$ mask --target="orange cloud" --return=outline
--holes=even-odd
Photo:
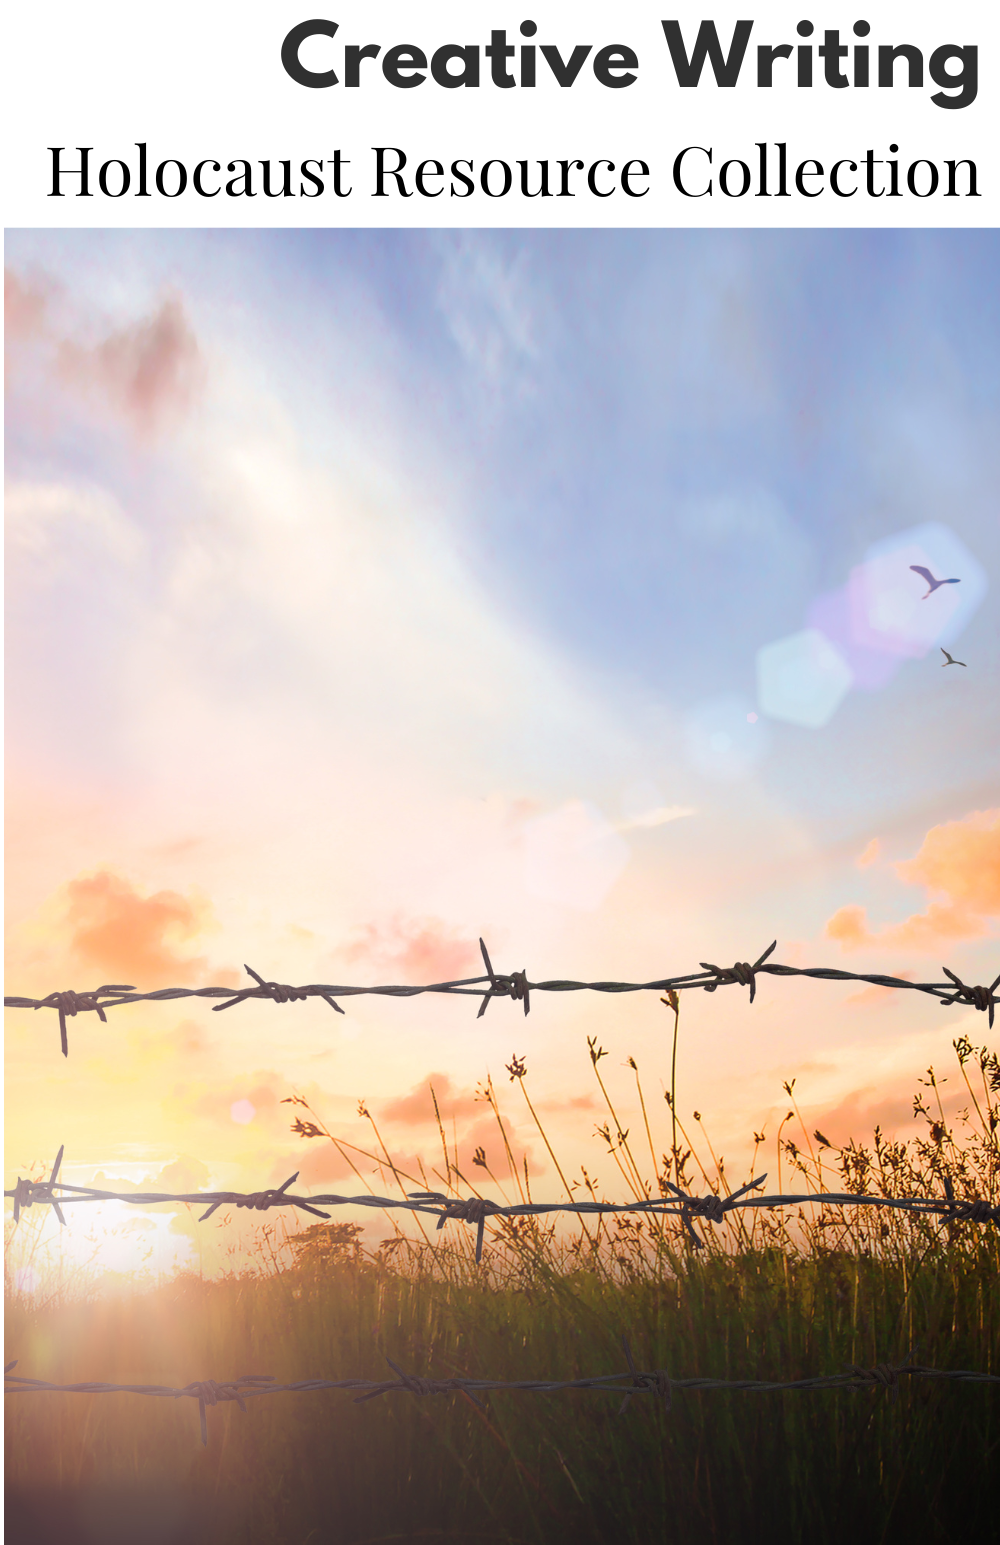
[[[826,936],[839,942],[844,949],[859,948],[870,941],[873,937],[867,925],[867,909],[859,905],[849,905],[841,908],[827,921],[824,931]]]
[[[859,868],[866,868],[877,862],[880,855],[881,846],[879,838],[873,838],[858,857],[855,862]]]
[[[440,1116],[445,1120],[472,1115],[479,1104],[472,1093],[455,1091],[448,1074],[432,1072],[413,1089],[409,1095],[392,1100],[381,1108],[384,1120],[412,1124],[428,1123],[436,1121],[431,1088],[436,1096]]]
[[[192,957],[179,952],[175,944],[196,937],[211,921],[208,904],[165,890],[144,898],[127,880],[105,869],[69,882],[66,887],[64,921],[70,933],[71,947],[79,960],[112,982],[133,983],[146,991],[165,986],[190,985],[205,972],[207,962],[204,957]]]
[[[325,1182],[353,1177],[357,1189],[357,1178],[348,1160],[337,1146],[330,1142],[316,1140],[307,1147],[303,1144],[301,1149],[295,1149],[274,1161],[269,1177],[269,1184],[273,1186],[280,1185],[293,1173],[297,1171],[302,1188],[315,1188]],[[370,1167],[370,1161],[365,1161],[358,1155],[354,1155],[354,1160],[363,1173]]]
[[[869,927],[866,908],[855,904],[842,907],[828,920],[824,933],[848,950],[874,946],[906,949],[927,950],[949,941],[981,937],[989,933],[989,920],[1000,916],[1000,810],[975,811],[963,819],[931,828],[914,859],[895,865],[902,881],[943,895],[945,899],[930,901],[923,912],[913,914],[901,923],[875,931]]]
[[[955,908],[980,916],[1000,916],[1000,809],[969,814],[964,820],[947,823],[931,829],[914,859],[897,865],[897,871],[906,882],[925,885],[929,890],[947,892]]]
[[[436,918],[406,919],[397,916],[385,925],[369,924],[360,930],[360,938],[344,951],[347,959],[371,961],[399,973],[403,981],[428,983],[460,979],[482,973],[482,962],[477,941],[465,938]]]

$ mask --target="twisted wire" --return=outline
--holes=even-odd
[[[124,1393],[171,1399],[198,1399],[202,1443],[208,1445],[207,1407],[231,1401],[247,1411],[246,1401],[259,1396],[337,1390],[354,1392],[356,1405],[385,1395],[407,1393],[418,1397],[462,1393],[480,1405],[479,1395],[494,1393],[550,1394],[583,1390],[624,1395],[618,1414],[624,1414],[633,1396],[652,1395],[662,1402],[665,1412],[670,1412],[673,1391],[728,1391],[758,1394],[797,1391],[885,1389],[891,1401],[897,1400],[901,1379],[908,1378],[957,1383],[1000,1384],[1000,1374],[960,1369],[940,1369],[918,1365],[881,1363],[870,1369],[852,1365],[842,1372],[790,1380],[722,1379],[700,1376],[677,1378],[662,1369],[638,1370],[626,1337],[622,1336],[628,1372],[565,1380],[508,1380],[460,1377],[436,1378],[410,1374],[385,1357],[397,1377],[391,1380],[355,1378],[335,1380],[316,1378],[279,1385],[271,1375],[247,1375],[227,1381],[194,1381],[182,1387],[148,1384],[117,1384],[98,1382],[58,1384],[13,1374],[17,1359],[5,1366],[5,1394],[73,1393],[90,1395]]]
[[[60,991],[41,998],[14,995],[4,996],[4,1007],[57,1010],[62,1054],[68,1056],[67,1018],[93,1011],[105,1023],[107,1009],[137,1002],[164,1002],[187,998],[225,999],[212,1007],[217,1013],[251,1000],[265,1000],[283,1004],[319,997],[338,1013],[344,1013],[337,999],[359,996],[412,997],[427,994],[480,997],[479,1018],[495,997],[522,1003],[525,1016],[530,1010],[530,993],[587,991],[603,993],[678,992],[700,988],[710,993],[730,985],[749,987],[750,1003],[756,998],[757,976],[806,977],[818,980],[860,982],[888,988],[917,991],[936,998],[945,1006],[961,1004],[986,1013],[992,1029],[1000,975],[988,986],[966,984],[945,966],[946,982],[918,982],[879,974],[855,973],[827,967],[799,968],[770,961],[776,940],[752,963],[743,961],[726,968],[702,961],[700,972],[665,977],[646,982],[554,980],[531,982],[524,970],[506,974],[495,971],[483,939],[479,942],[487,975],[432,984],[360,986],[324,984],[286,985],[266,980],[249,966],[244,967],[257,985],[237,990],[218,986],[195,988],[171,987],[143,994],[126,985],[106,985],[86,992]]]
[[[306,1197],[289,1191],[299,1172],[295,1172],[280,1187],[249,1193],[230,1191],[203,1191],[184,1193],[149,1191],[120,1192],[58,1181],[64,1150],[61,1145],[49,1180],[36,1181],[22,1177],[3,1195],[13,1200],[15,1224],[22,1211],[36,1204],[52,1206],[63,1225],[66,1221],[62,1207],[77,1202],[118,1201],[137,1206],[165,1204],[207,1205],[197,1221],[204,1221],[222,1206],[264,1211],[282,1207],[296,1208],[326,1220],[331,1215],[323,1208],[348,1206],[407,1211],[436,1217],[438,1231],[451,1219],[476,1226],[476,1262],[481,1261],[487,1218],[511,1219],[561,1213],[581,1215],[628,1213],[680,1218],[693,1245],[703,1246],[691,1219],[720,1225],[728,1213],[748,1208],[775,1209],[807,1203],[881,1208],[941,1218],[942,1222],[1000,1223],[1000,1207],[980,1198],[890,1197],[848,1193],[816,1192],[755,1196],[768,1176],[753,1178],[729,1195],[692,1196],[667,1180],[663,1184],[670,1195],[619,1204],[597,1200],[500,1204],[484,1197],[459,1198],[432,1191],[409,1192],[404,1200],[371,1195],[348,1196],[334,1193]]]

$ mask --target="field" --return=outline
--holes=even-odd
[[[11,1541],[242,1545],[372,1545],[382,1541],[624,1542],[842,1541],[961,1541],[987,1530],[1000,1502],[1000,1414],[996,1386],[901,1380],[899,1391],[673,1392],[671,1408],[643,1393],[620,1414],[621,1396],[587,1390],[545,1394],[495,1392],[478,1404],[462,1394],[391,1393],[359,1406],[344,1392],[281,1394],[208,1409],[208,1447],[201,1446],[197,1403],[122,1395],[23,1394],[7,1397],[7,1527]],[[786,1380],[910,1360],[936,1368],[1000,1371],[1000,1243],[995,1225],[815,1204],[731,1215],[720,1227],[698,1221],[699,1249],[677,1219],[548,1227],[534,1220],[490,1222],[482,1266],[473,1261],[474,1231],[457,1222],[423,1236],[412,1225],[379,1250],[362,1249],[353,1224],[317,1225],[289,1238],[277,1224],[261,1231],[256,1264],[215,1282],[186,1275],[146,1293],[119,1290],[27,1298],[7,1286],[7,1359],[41,1380],[173,1384],[259,1373],[287,1382],[308,1378],[393,1377],[385,1358],[419,1377],[573,1378],[624,1371],[623,1333],[640,1368],[684,1376]],[[956,1047],[970,1103],[953,1131],[944,1121],[932,1077],[919,1094],[920,1135],[905,1144],[874,1138],[835,1153],[808,1131],[779,1138],[785,1191],[847,1190],[879,1195],[999,1199],[997,1111],[1000,1079],[996,1055],[961,1042]],[[684,1131],[661,1161],[622,1132],[612,1107],[608,1135],[627,1192],[656,1194],[672,1176],[696,1193],[733,1184],[717,1169],[701,1175]],[[467,1197],[475,1182],[451,1168],[442,1134],[446,1183]],[[529,1181],[510,1167],[501,1187],[515,1198]],[[313,1142],[328,1138],[312,1111]]]

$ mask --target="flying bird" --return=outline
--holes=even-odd
[[[945,668],[949,665],[959,665],[967,668],[966,663],[955,660],[942,646],[941,651],[945,656],[945,662],[942,668]]]
[[[929,587],[923,598],[927,598],[938,588],[946,584],[959,583],[961,579],[951,578],[944,580],[935,579],[931,572],[926,567],[915,565],[910,565],[911,570],[919,574],[927,583]]]

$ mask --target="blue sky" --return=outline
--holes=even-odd
[[[454,535],[462,556],[504,613],[632,696],[639,734],[643,704],[686,710],[725,692],[753,696],[755,650],[802,625],[813,597],[842,583],[873,541],[929,520],[946,522],[990,571],[997,559],[998,243],[994,232],[509,232],[301,232],[73,238],[74,252],[100,268],[117,245],[132,266],[197,277],[200,294],[260,340],[316,444],[341,454],[344,430],[323,422],[331,399],[375,433],[384,418],[388,459],[438,492],[443,471],[462,507]],[[971,621],[978,690],[961,694],[913,664],[884,693],[854,693],[822,734],[783,732],[762,776],[815,821],[868,819],[989,778],[996,742],[981,730],[998,645],[987,607]],[[941,733],[924,735],[929,715]]]

